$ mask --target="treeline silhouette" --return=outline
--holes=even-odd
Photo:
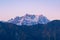
[[[56,20],[52,21],[46,24],[38,24],[29,26],[25,25],[18,26],[18,25],[13,24],[5,22],[0,22],[0,40],[60,40],[60,20]]]

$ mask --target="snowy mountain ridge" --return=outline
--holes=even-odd
[[[19,25],[34,25],[39,23],[40,24],[45,24],[49,22],[49,21],[45,16],[41,15],[33,15],[27,14],[24,16],[20,17],[18,16],[13,19],[8,20],[9,23],[11,23]]]

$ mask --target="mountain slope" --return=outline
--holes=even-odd
[[[56,20],[52,21],[46,24],[39,24],[27,26],[28,25],[23,25],[19,26],[11,23],[1,22],[0,23],[0,40],[60,40],[60,20]]]

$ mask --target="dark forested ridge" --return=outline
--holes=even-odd
[[[43,25],[44,24],[38,24],[30,26],[24,25],[20,26],[13,24],[4,22],[0,22],[0,40],[60,40],[60,20],[55,20],[53,21],[52,21],[48,23]]]

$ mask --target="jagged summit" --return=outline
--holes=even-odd
[[[35,15],[27,14],[21,17],[18,16],[13,19],[8,20],[8,22],[19,25],[30,25],[39,24],[37,23],[41,24],[45,24],[49,22],[49,21],[45,16],[41,15],[37,16],[39,15]]]

